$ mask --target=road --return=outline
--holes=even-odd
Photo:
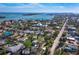
[[[54,42],[50,51],[50,55],[53,55],[57,46],[58,46],[59,42],[60,39],[65,29],[66,25],[68,21],[68,19],[67,19],[64,24],[58,35],[54,41]]]

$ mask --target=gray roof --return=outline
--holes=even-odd
[[[22,54],[30,54],[30,49],[26,48],[28,49],[24,49],[22,52]]]
[[[22,47],[23,49],[23,44],[19,44],[11,47],[8,47],[7,50],[13,52],[14,53],[21,49]]]
[[[0,40],[0,45],[1,45],[5,44],[5,40]]]

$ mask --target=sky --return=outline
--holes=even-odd
[[[33,13],[37,13],[35,12],[40,13],[44,12],[47,13],[64,13],[62,12],[71,13],[79,13],[79,3],[0,3],[0,12],[16,12],[14,13],[19,12],[26,13],[24,12],[28,13],[26,12],[30,13],[28,12]]]

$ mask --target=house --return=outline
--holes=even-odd
[[[24,48],[23,44],[19,43],[19,44],[14,46],[8,47],[7,48],[8,51],[14,53],[15,53],[19,50]]]
[[[57,29],[60,29],[60,26],[56,26]]]
[[[53,25],[57,25],[57,21],[56,23],[54,20]]]
[[[3,33],[3,29],[0,29],[0,35],[1,37]]]
[[[21,53],[23,55],[29,55],[30,53],[30,49],[28,48],[26,48],[22,50]]]
[[[77,47],[74,45],[69,45],[64,48],[65,52],[76,52],[77,51]]]
[[[43,35],[45,33],[42,31],[35,31],[36,34],[39,35],[37,34]]]
[[[23,42],[27,39],[29,38],[26,38],[22,37],[24,38],[19,38],[16,40]]]
[[[75,38],[73,37],[67,37],[68,41],[69,40],[75,41]]]
[[[77,45],[77,41],[78,42],[74,37],[67,37],[66,43],[67,42],[71,44]]]
[[[35,32],[30,30],[25,30],[24,33],[27,34],[33,34]]]
[[[70,27],[72,26],[68,27],[68,32],[70,32],[71,33],[76,31],[76,27]]]
[[[79,34],[75,33],[75,34],[71,36],[73,37],[77,40],[79,41]]]
[[[36,47],[32,47],[31,50],[31,54],[34,54],[34,56],[37,52],[37,48]]]
[[[47,27],[48,25],[47,24],[37,23],[38,24],[34,24],[33,26],[38,27]]]
[[[0,40],[0,45],[3,45],[7,42],[5,40]]]
[[[32,43],[33,47],[38,48],[39,46],[38,42],[39,41],[36,40],[32,41]]]

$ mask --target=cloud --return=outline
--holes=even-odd
[[[42,10],[45,6],[41,4],[33,3],[29,4],[23,4],[14,6],[10,6],[10,3],[8,7],[8,5],[0,4],[1,8],[0,6],[0,12],[30,12],[34,11],[32,12],[39,11],[41,8]]]
[[[68,6],[67,4],[63,5],[65,4],[60,5],[56,4],[55,5],[53,4],[49,5],[48,3],[47,5],[43,3],[44,4],[40,3],[27,3],[29,4],[26,3],[22,4],[24,3],[19,3],[13,4],[9,3],[11,4],[7,4],[3,3],[5,4],[0,4],[0,12],[77,12],[78,14],[79,10],[78,12],[79,8],[79,5],[75,6],[76,5],[72,6]]]

